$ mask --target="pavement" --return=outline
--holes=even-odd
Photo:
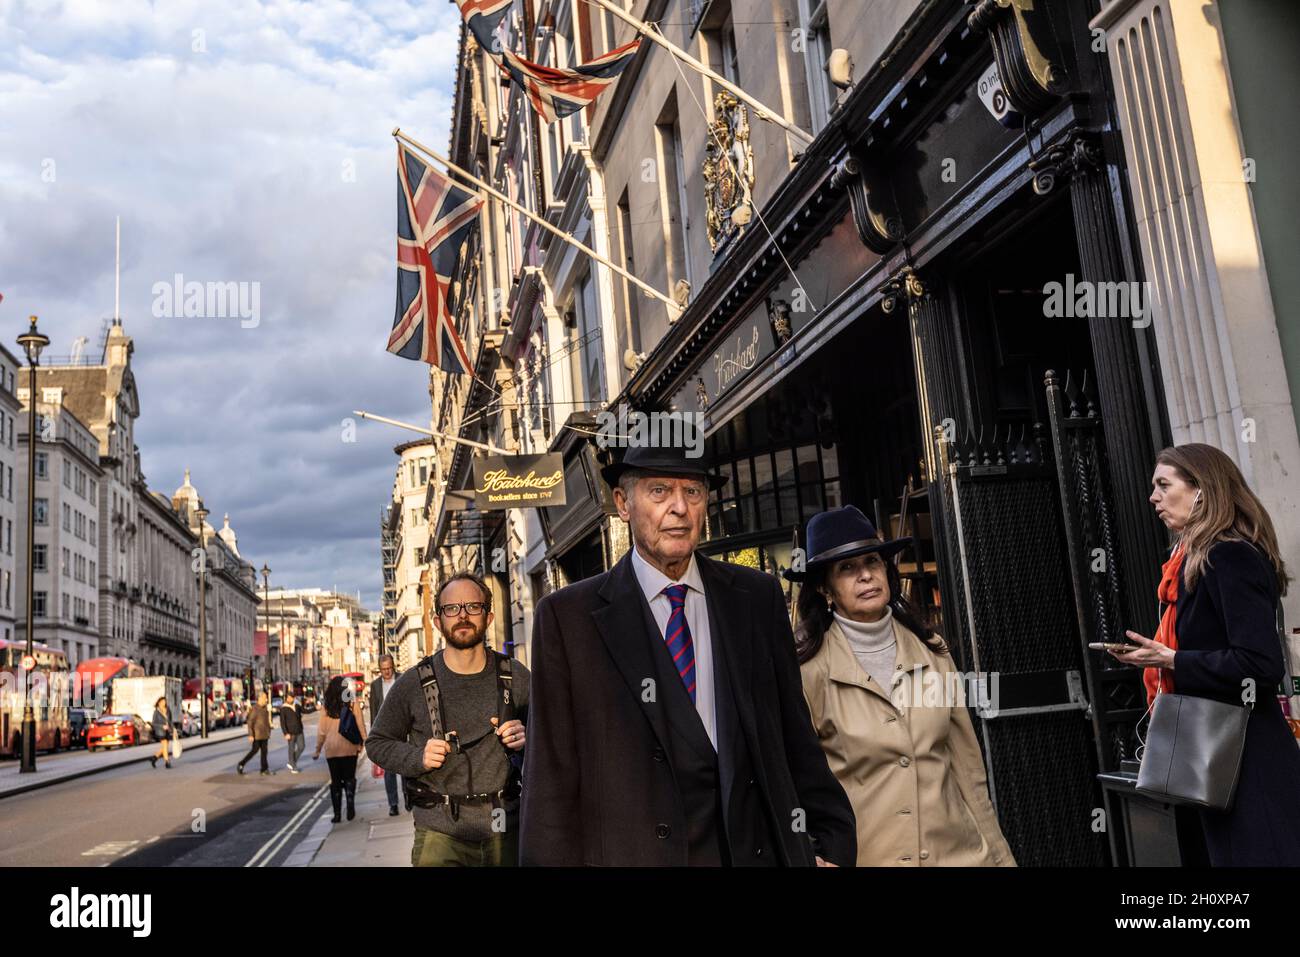
[[[20,773],[18,759],[11,759],[0,763],[0,799],[137,763],[147,762],[157,749],[157,743],[147,743],[109,751],[88,752],[84,749],[55,753],[38,753],[36,760],[36,772],[27,774]],[[197,736],[181,739],[182,755],[186,752],[246,736],[246,727],[240,726],[210,731],[209,737],[205,740]]]
[[[353,821],[342,820],[339,824],[331,824],[332,808],[326,791],[322,809],[305,836],[284,861],[282,867],[409,867],[414,835],[412,815],[399,803],[399,816],[389,816],[387,796],[383,779],[373,777],[369,760],[363,756],[357,767],[358,786],[355,800],[356,816]]]

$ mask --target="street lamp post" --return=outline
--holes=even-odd
[[[30,316],[30,330],[16,339],[25,352],[29,365],[29,406],[27,496],[26,575],[26,652],[24,660],[24,706],[21,733],[20,773],[35,773],[36,723],[31,697],[31,672],[34,661],[34,580],[35,466],[37,382],[36,372],[41,351],[49,344],[49,338],[37,330],[37,316]]]
[[[205,573],[207,556],[205,530],[207,517],[209,513],[200,501],[195,513],[199,523],[200,547],[199,565],[198,569],[199,597],[200,704],[201,716],[200,724],[201,738],[206,739],[209,734],[207,697],[209,692],[208,688],[206,638],[206,590]]]
[[[261,570],[264,586],[264,619],[266,642],[265,666],[264,673],[269,675],[270,669],[269,624],[269,577],[271,570],[265,562]],[[269,717],[270,711],[270,690],[268,685],[266,689],[268,700],[267,708]]]

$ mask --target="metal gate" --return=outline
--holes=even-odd
[[[1030,866],[1098,866],[1110,863],[1111,850],[1102,793],[1096,778],[1099,754],[1092,705],[1096,687],[1083,646],[1089,631],[1079,610],[1074,540],[1078,516],[1065,517],[1053,435],[1039,425],[993,429],[992,436],[947,443],[938,433],[943,537],[939,560],[947,565],[946,632],[959,663],[988,682],[989,700],[976,702],[974,711],[986,754],[990,793],[1004,832],[1019,864]]]

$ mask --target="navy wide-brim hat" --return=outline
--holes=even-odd
[[[653,475],[660,475],[699,478],[707,482],[711,490],[717,490],[727,483],[726,475],[712,474],[709,470],[709,462],[705,457],[691,458],[686,455],[686,448],[679,446],[635,446],[627,450],[621,461],[606,466],[601,469],[601,476],[611,488],[616,487],[621,476],[629,469],[637,469]]]
[[[805,563],[805,571],[786,570],[783,574],[787,581],[802,582],[808,569],[840,559],[878,552],[885,558],[893,556],[912,542],[912,537],[901,537],[890,540],[882,540],[872,522],[857,508],[851,505],[817,514],[808,521],[805,538],[805,551],[809,556]]]

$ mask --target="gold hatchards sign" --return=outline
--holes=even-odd
[[[496,510],[513,508],[565,506],[563,453],[546,454],[507,456],[487,454],[476,455],[474,461],[474,495],[476,508],[483,510]]]

